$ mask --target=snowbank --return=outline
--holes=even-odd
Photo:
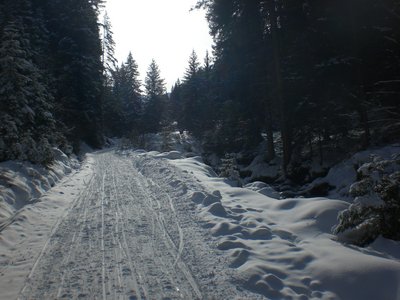
[[[346,200],[353,199],[349,195],[350,187],[357,179],[357,170],[364,164],[373,162],[376,157],[386,160],[391,159],[394,155],[398,155],[400,152],[400,144],[396,144],[380,148],[373,148],[363,151],[357,153],[350,158],[332,167],[324,178],[318,178],[308,186],[315,186],[323,183],[327,183],[334,188],[328,194],[328,198],[338,198]]]
[[[398,286],[400,279],[400,266],[399,255],[393,257],[393,253],[400,253],[400,243],[381,239],[367,248],[343,245],[335,241],[335,237],[331,233],[331,228],[337,221],[337,213],[350,205],[345,201],[322,198],[298,198],[277,200],[250,189],[259,190],[257,184],[243,188],[236,188],[228,185],[224,179],[217,178],[211,168],[203,163],[200,157],[180,158],[176,153],[163,155],[157,154],[135,153],[143,158],[139,166],[145,175],[154,179],[158,184],[172,187],[175,194],[190,201],[202,220],[203,226],[209,229],[216,241],[219,250],[229,256],[231,269],[238,273],[238,285],[272,299],[382,299],[395,300],[400,298],[400,290]],[[163,172],[153,172],[152,161],[149,156],[158,158],[177,168],[168,168]],[[196,184],[190,181],[192,177],[196,178]]]
[[[11,215],[11,219],[6,219],[0,229],[0,283],[0,299],[13,299],[20,298],[21,289],[31,277],[50,240],[51,235],[56,231],[60,223],[64,219],[70,208],[80,195],[85,196],[84,192],[93,175],[93,160],[89,155],[78,172],[74,170],[78,166],[76,161],[70,160],[60,150],[55,150],[57,155],[56,161],[51,167],[47,169],[20,162],[7,162],[0,164],[2,172],[8,167],[5,178],[1,182],[1,196],[10,202],[1,202],[1,210],[4,216]],[[42,194],[39,200],[31,200]]]
[[[54,163],[47,167],[32,164],[28,162],[14,161],[8,161],[0,163],[0,229],[8,225],[12,220],[17,211],[29,204],[35,203],[36,199],[56,184],[61,178],[70,173],[80,165],[77,160],[68,158],[65,154],[58,149],[53,148],[53,151],[55,159]]]

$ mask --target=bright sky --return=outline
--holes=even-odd
[[[194,48],[202,64],[207,48],[211,52],[212,39],[209,34],[208,26],[204,10],[189,11],[198,1],[194,0],[107,0],[106,9],[112,24],[113,36],[116,43],[116,57],[120,63],[126,60],[129,50],[138,64],[141,78],[143,82],[150,62],[154,58],[160,67],[161,75],[165,80],[168,91],[178,78],[182,78],[188,63],[188,58]]]

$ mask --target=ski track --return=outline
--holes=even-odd
[[[230,283],[225,282],[230,271],[223,268],[224,258],[219,256],[212,247],[212,240],[200,225],[190,201],[185,202],[183,198],[178,204],[179,195],[172,185],[169,189],[139,171],[140,164],[148,162],[134,155],[128,156],[110,150],[93,154],[95,161],[93,176],[82,193],[78,196],[65,216],[57,222],[35,263],[19,295],[19,299],[126,299],[134,300],[159,299],[248,299],[247,294],[242,294]],[[181,174],[165,161],[152,159],[160,173],[164,171],[177,177],[188,175]],[[193,179],[185,178],[185,184],[192,179],[193,188],[199,188]],[[215,276],[219,272],[226,272],[223,276]]]

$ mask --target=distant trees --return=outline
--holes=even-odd
[[[186,130],[190,132],[199,139],[203,139],[208,130],[213,127],[216,112],[212,108],[212,95],[213,90],[212,73],[212,62],[207,52],[206,55],[204,65],[202,66],[194,49],[188,58],[188,65],[182,81],[178,80],[171,90],[170,101],[172,108],[172,115],[177,123],[179,130]]]
[[[139,77],[138,67],[131,53],[129,53],[126,61],[113,71],[113,81],[112,96],[106,103],[107,110],[105,118],[107,125],[106,125],[112,135],[119,136],[128,135],[135,127],[139,126],[140,119],[142,111],[142,106],[141,83]]]

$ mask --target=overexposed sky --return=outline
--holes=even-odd
[[[168,91],[178,78],[183,77],[192,49],[194,48],[202,64],[207,48],[211,54],[212,39],[209,34],[208,24],[205,18],[205,12],[201,10],[189,11],[198,2],[194,0],[107,0],[106,10],[110,18],[116,44],[116,57],[120,63],[125,61],[130,50],[139,67],[140,75],[143,82],[150,62],[154,58],[161,69],[161,76],[165,79]]]

